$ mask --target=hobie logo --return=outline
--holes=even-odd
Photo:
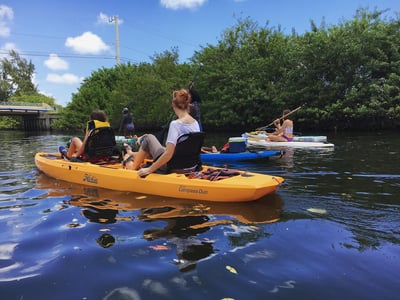
[[[185,186],[179,186],[179,192],[188,193],[204,194],[208,194],[208,190],[198,189],[189,188]]]
[[[83,178],[83,182],[84,181],[97,184],[98,182],[97,178],[88,174],[85,174]]]

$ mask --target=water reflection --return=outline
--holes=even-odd
[[[142,238],[148,241],[161,240],[164,245],[166,241],[176,249],[176,258],[174,262],[182,273],[193,269],[199,261],[211,257],[215,252],[213,245],[214,241],[199,236],[215,226],[231,225],[227,235],[231,244],[238,247],[255,240],[266,236],[259,228],[239,229],[242,224],[246,225],[271,223],[279,220],[282,212],[283,203],[281,198],[276,194],[270,195],[257,201],[245,203],[235,203],[205,202],[156,196],[119,192],[104,189],[88,187],[52,179],[43,174],[39,174],[37,179],[36,188],[47,190],[49,197],[61,196],[66,194],[71,195],[68,204],[81,208],[81,214],[90,222],[104,224],[111,224],[121,221],[139,221],[145,223],[158,224],[152,228],[147,228],[143,231]],[[95,240],[100,247],[107,248],[112,247],[116,241],[116,237],[109,232],[104,232]],[[154,250],[167,250],[163,245],[153,246]]]
[[[4,154],[0,159],[0,283],[3,299],[25,299],[34,293],[37,299],[53,299],[55,294],[70,299],[114,299],[118,298],[141,299],[166,298],[171,299],[185,299],[222,298],[245,299],[251,293],[254,299],[274,298],[279,299],[310,298],[311,294],[330,299],[344,298],[348,295],[355,299],[395,299],[398,291],[397,272],[400,268],[398,257],[400,241],[399,220],[399,157],[400,141],[398,132],[392,135],[347,135],[334,137],[335,150],[330,152],[295,149],[293,156],[243,165],[246,170],[281,175],[286,181],[277,194],[253,203],[233,204],[198,202],[108,191],[70,184],[38,175],[33,163],[33,153],[37,150],[57,151],[57,146],[67,141],[63,136],[45,136],[29,137],[12,133],[6,136],[0,132]],[[228,266],[237,270],[237,274],[229,273]],[[97,280],[81,280],[93,277]]]
[[[118,215],[118,211],[139,210],[142,212],[142,218],[154,219],[159,218],[163,219],[167,218],[209,214],[213,215],[226,216],[245,224],[268,223],[279,221],[282,212],[283,202],[278,194],[271,194],[257,201],[240,203],[227,203],[204,201],[206,202],[191,200],[171,198],[133,193],[118,192],[99,188],[93,188],[65,182],[52,179],[43,174],[38,174],[36,188],[47,190],[49,196],[62,196],[67,194],[72,195],[69,203],[75,206],[83,207],[89,220],[96,222],[112,222],[120,220],[127,220],[125,217],[121,219]],[[148,213],[152,210],[153,214]]]
[[[181,272],[189,271],[195,267],[197,262],[208,257],[214,253],[213,245],[213,241],[206,239],[202,239],[197,236],[211,229],[211,225],[215,227],[216,223],[210,223],[210,218],[206,215],[200,215],[196,216],[175,217],[164,219],[167,225],[162,228],[154,228],[145,230],[143,236],[146,240],[151,241],[158,239],[165,239],[175,246],[177,258],[174,261],[179,268]],[[164,211],[169,210],[169,208],[147,209],[142,210],[139,219],[143,221],[149,221],[160,220],[156,216],[160,211],[162,215]]]

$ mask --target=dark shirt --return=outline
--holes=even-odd
[[[196,102],[200,103],[201,101],[201,99],[199,94],[193,87],[189,89],[189,91],[191,95],[191,99],[192,103],[195,102]]]
[[[133,117],[131,113],[127,113],[129,114],[125,114],[123,115],[123,119],[122,123],[124,127],[126,125],[128,124],[132,124],[133,122]]]

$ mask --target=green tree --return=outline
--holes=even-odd
[[[0,100],[5,102],[8,101],[11,96],[16,95],[16,96],[24,94],[37,93],[37,89],[32,80],[35,68],[33,63],[21,58],[19,54],[14,50],[9,51],[9,58],[6,57],[1,60],[0,67]]]
[[[170,108],[171,94],[173,90],[188,84],[191,67],[187,64],[178,64],[179,56],[176,48],[161,54],[157,54],[152,57],[152,63],[142,63],[138,65],[122,64],[109,69],[103,69],[93,72],[89,78],[85,79],[77,93],[73,95],[72,100],[63,111],[61,119],[53,124],[59,128],[74,129],[83,128],[88,116],[93,109],[101,109],[105,111],[109,118],[114,129],[119,128],[122,109],[127,106],[133,114],[136,128],[154,128],[165,124],[172,112]]]
[[[11,50],[8,57],[1,59],[0,64],[0,102],[14,102],[37,103],[45,103],[53,107],[55,106],[55,99],[38,93],[37,89],[32,80],[35,68],[33,63],[21,58],[17,51]],[[0,117],[0,128],[5,128],[10,129],[19,127],[21,123],[21,117]]]
[[[91,110],[95,108],[104,109],[117,128],[123,107],[128,107],[133,112],[137,128],[146,129],[164,124],[171,114],[170,103],[172,90],[185,87],[201,62],[204,66],[196,79],[196,87],[202,98],[202,122],[205,129],[249,130],[265,125],[280,115],[283,109],[292,109],[307,104],[292,116],[296,122],[296,129],[302,131],[311,129],[324,130],[336,128],[388,128],[400,125],[400,22],[399,16],[389,19],[384,18],[385,11],[368,11],[360,8],[352,20],[348,20],[329,27],[323,21],[319,27],[312,20],[310,31],[300,35],[293,30],[290,35],[286,35],[278,28],[262,26],[248,18],[238,21],[236,25],[224,31],[216,45],[207,45],[195,53],[189,63],[180,64],[177,48],[154,55],[151,63],[141,63],[137,65],[120,65],[110,69],[99,70],[86,79],[65,110],[59,125],[65,128],[81,128]]]
[[[280,83],[286,76],[287,71],[291,64],[291,52],[287,50],[290,44],[290,39],[283,34],[280,29],[273,29],[266,26],[262,27],[248,19],[239,20],[237,25],[225,31],[217,46],[210,45],[194,56],[195,59],[204,63],[204,71],[199,78],[198,88],[205,100],[202,107],[202,113],[205,126],[225,128],[245,127],[250,124],[263,125],[266,118],[272,118],[277,111],[281,112],[282,87]]]

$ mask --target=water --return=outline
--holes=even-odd
[[[33,158],[35,151],[54,151],[68,140],[68,136],[56,135],[27,135],[21,132],[0,132],[1,149],[0,166],[0,299],[265,299],[397,299],[400,285],[400,203],[399,199],[400,185],[400,137],[398,133],[342,134],[328,136],[328,140],[336,145],[334,150],[287,150],[283,158],[231,166],[281,176],[287,179],[277,193],[251,203],[231,204],[189,201],[90,188],[54,180],[37,172]],[[205,143],[223,145],[226,136],[208,134]]]

